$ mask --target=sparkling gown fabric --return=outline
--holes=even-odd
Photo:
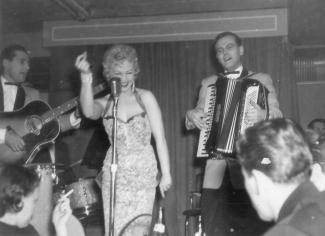
[[[136,236],[149,235],[149,230],[151,221],[151,217],[154,201],[157,182],[157,164],[153,148],[150,143],[151,137],[151,129],[147,114],[144,112],[131,117],[126,121],[119,119],[117,121],[117,141],[116,145],[118,157],[118,166],[116,178],[116,197],[115,220],[115,235],[131,236]],[[103,205],[105,221],[105,235],[108,235],[109,229],[109,213],[110,191],[110,169],[112,153],[111,147],[107,152],[103,167],[102,186]],[[103,119],[104,126],[111,142],[112,140],[113,119],[111,117]]]

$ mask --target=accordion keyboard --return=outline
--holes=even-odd
[[[206,149],[206,144],[208,137],[209,137],[212,125],[211,125],[213,118],[214,112],[214,108],[216,97],[216,88],[214,84],[213,84],[207,87],[207,95],[205,101],[204,107],[204,111],[207,115],[207,127],[206,129],[202,129],[200,132],[199,142],[196,156],[199,157],[206,157],[210,156]]]

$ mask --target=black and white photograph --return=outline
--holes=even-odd
[[[321,0],[0,0],[0,236],[324,236],[325,230],[325,2]]]

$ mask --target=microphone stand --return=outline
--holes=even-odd
[[[112,156],[111,165],[110,172],[111,170],[110,187],[110,202],[109,223],[109,236],[114,236],[114,231],[115,231],[114,227],[115,219],[115,213],[116,193],[116,180],[117,164],[118,160],[116,148],[116,143],[117,123],[117,108],[119,96],[114,96],[113,113],[113,131],[112,152]]]

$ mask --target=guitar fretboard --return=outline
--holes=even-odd
[[[43,122],[47,123],[63,114],[68,111],[78,106],[79,104],[79,96],[72,99],[53,109],[43,114]],[[93,94],[95,95],[107,89],[107,83],[102,83],[93,88]]]

